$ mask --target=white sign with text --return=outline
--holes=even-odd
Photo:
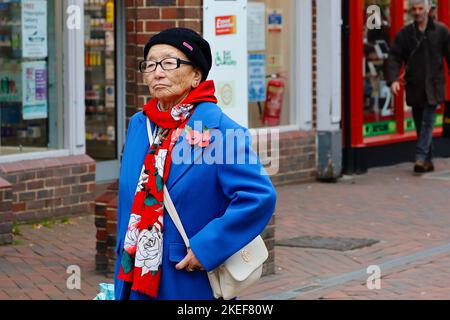
[[[48,54],[47,49],[47,1],[37,0],[23,0],[21,8],[22,8],[21,14],[22,18],[22,54],[24,58],[46,58]]]
[[[226,114],[241,125],[247,127],[248,125],[248,115],[247,48],[247,0],[204,0],[203,6],[204,14],[203,36],[210,43],[213,61],[211,70],[208,79],[213,80],[216,86],[216,95],[219,101],[219,105]]]

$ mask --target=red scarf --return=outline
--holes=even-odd
[[[162,267],[163,229],[164,204],[163,187],[167,180],[170,170],[172,150],[194,110],[196,105],[201,102],[209,102],[218,103],[214,95],[215,89],[213,81],[205,81],[189,93],[183,102],[167,111],[159,111],[157,99],[151,99],[149,103],[144,106],[143,112],[154,124],[160,128],[160,133],[150,147],[143,164],[131,211],[128,227],[125,238],[120,270],[118,279],[132,283],[132,289],[157,299]]]

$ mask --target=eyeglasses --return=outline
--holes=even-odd
[[[140,61],[139,64],[139,71],[142,73],[150,73],[155,71],[158,65],[160,65],[163,70],[168,71],[178,69],[182,64],[187,65],[192,65],[194,64],[189,61],[182,60],[178,58],[166,58],[158,62],[149,60]]]

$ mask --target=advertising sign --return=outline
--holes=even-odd
[[[248,58],[248,77],[249,85],[248,83],[249,90],[249,94],[248,96],[249,102],[256,102],[265,101],[266,97],[266,81],[265,77],[266,71],[266,58],[265,54],[250,54]]]
[[[48,54],[47,47],[47,1],[39,0],[22,0],[22,54],[24,58],[46,58]]]
[[[223,16],[215,17],[215,33],[217,36],[222,35],[236,34],[236,16],[234,15],[230,15],[228,16]]]
[[[248,64],[247,60],[248,56],[247,41],[247,0],[204,0],[203,5],[203,27],[205,39],[210,43],[213,60],[213,65],[209,75],[208,79],[213,80],[216,86],[216,95],[219,101],[219,105],[228,116],[243,126],[248,126]]]
[[[44,119],[48,117],[47,87],[47,67],[45,61],[32,61],[30,62],[23,62],[22,67],[22,77],[23,111],[23,120]]]

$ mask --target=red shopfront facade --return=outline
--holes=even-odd
[[[406,103],[403,90],[398,96],[392,96],[386,81],[386,63],[391,43],[402,27],[411,22],[408,12],[408,0],[344,0],[343,8],[345,24],[343,45],[344,59],[343,129],[344,137],[344,172],[349,173],[365,172],[370,167],[387,165],[414,160],[414,155],[416,136],[411,109]],[[450,142],[441,138],[444,105],[438,107],[434,134],[435,156],[450,156]],[[435,14],[438,20],[450,26],[450,0],[437,0]],[[367,25],[368,17],[366,13],[369,5],[377,5],[380,10],[382,24],[381,29],[370,29]],[[450,82],[447,76],[447,98],[450,102]]]

